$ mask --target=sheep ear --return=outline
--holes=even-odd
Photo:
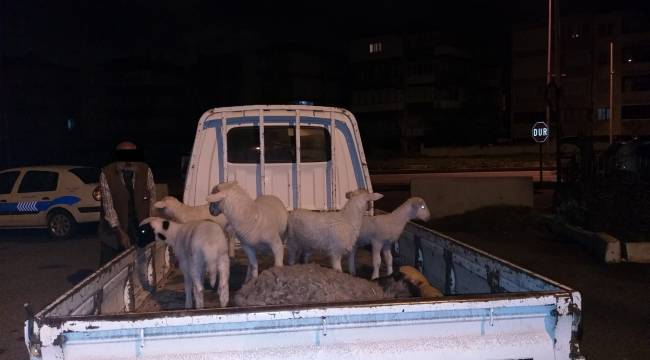
[[[157,209],[161,209],[165,208],[165,203],[162,201],[158,201],[153,204],[153,207]]]
[[[371,195],[370,193],[370,198],[372,201],[376,201],[384,197],[385,196],[379,193],[372,193]]]
[[[142,220],[142,222],[138,225],[141,226],[142,226],[150,223],[158,217],[149,217]]]
[[[213,194],[208,195],[207,200],[210,203],[218,202],[224,199],[225,198],[225,194],[222,192],[218,192]]]

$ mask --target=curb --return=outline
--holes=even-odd
[[[550,231],[564,238],[584,246],[587,250],[605,263],[618,263],[622,262],[645,263],[650,263],[650,242],[631,242],[625,243],[607,233],[595,233],[587,231],[579,227],[573,226],[559,221],[552,216],[544,216],[544,219]]]
[[[552,217],[548,217],[548,226],[550,231],[564,238],[580,244],[589,252],[605,263],[619,263],[624,260],[621,255],[621,242],[617,239],[605,233],[595,233],[587,231],[581,228],[569,225],[559,221]]]

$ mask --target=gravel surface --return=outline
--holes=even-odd
[[[384,290],[376,283],[315,264],[299,265],[269,268],[261,273],[258,278],[245,284],[236,294],[234,300],[235,306],[252,306],[275,305],[306,304],[371,300],[380,300],[384,298]]]

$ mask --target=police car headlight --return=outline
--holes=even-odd
[[[93,199],[97,201],[101,201],[101,194],[100,187],[98,186],[93,190],[92,195]]]

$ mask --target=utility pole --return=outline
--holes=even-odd
[[[560,160],[561,119],[560,106],[560,93],[559,80],[562,76],[559,67],[560,33],[559,0],[548,0],[548,17],[547,40],[547,65],[546,88],[546,120],[550,127],[554,127],[556,152],[556,182],[558,185],[561,181]]]
[[[552,12],[553,6],[553,0],[548,0],[548,17],[547,40],[547,62],[546,85],[546,95],[550,87],[551,82],[552,70],[551,56],[552,50],[552,24],[553,16]],[[539,143],[540,176],[539,180],[540,188],[543,180],[543,143]],[[547,124],[551,124],[550,119],[551,118],[550,113],[550,105],[548,99],[546,99],[545,118]],[[556,168],[556,172],[560,173],[559,172],[559,168]]]

